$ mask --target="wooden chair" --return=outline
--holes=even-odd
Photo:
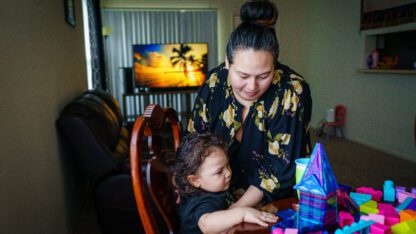
[[[165,138],[170,135],[166,133],[166,125],[170,125],[172,142],[171,141],[173,154],[179,145],[180,141],[180,133],[178,120],[176,111],[171,108],[164,109],[157,105],[149,105],[142,116],[137,117],[133,127],[130,146],[130,160],[134,194],[144,229],[147,234],[161,233],[161,225],[164,225],[169,233],[177,233],[179,230],[179,216],[177,212],[175,191],[169,171],[167,162],[169,159],[167,152]],[[144,145],[147,138],[147,149],[150,153],[151,159],[147,161],[146,172],[146,177],[144,177],[143,166],[143,157]],[[163,223],[159,225],[154,216],[161,216]]]

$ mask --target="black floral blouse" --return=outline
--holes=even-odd
[[[310,152],[310,144],[308,126],[310,120],[312,102],[309,87],[302,77],[285,65],[277,64],[271,86],[258,100],[252,103],[244,122],[241,143],[234,138],[235,134],[242,125],[242,117],[243,105],[238,102],[233,93],[228,78],[228,71],[223,64],[208,72],[206,80],[200,89],[188,124],[187,132],[212,132],[221,136],[229,145],[229,151],[230,163],[233,174],[230,190],[236,197],[240,197],[250,184],[262,190],[265,196],[265,201],[269,202],[292,194],[292,186],[294,181],[295,165],[295,159],[307,156]]]

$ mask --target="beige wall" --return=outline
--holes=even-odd
[[[80,0],[75,2],[77,27],[73,28],[67,25],[64,19],[63,1],[49,0],[23,1],[6,0],[1,2],[0,13],[0,114],[0,150],[0,233],[68,233],[74,221],[75,209],[80,207],[80,201],[74,196],[79,191],[79,182],[68,163],[60,156],[54,122],[65,103],[87,88],[81,8]]]
[[[348,139],[385,151],[406,159],[416,162],[416,148],[414,144],[413,125],[416,113],[416,75],[374,74],[357,73],[356,69],[364,67],[364,46],[365,34],[359,31],[360,19],[360,0],[345,1],[341,0],[323,0],[319,1],[297,0],[278,0],[280,12],[278,29],[281,46],[281,60],[291,66],[305,77],[311,85],[313,101],[313,112],[312,127],[316,125],[324,116],[326,108],[331,107],[339,103],[346,104],[347,110],[346,135]]]

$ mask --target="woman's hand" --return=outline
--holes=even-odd
[[[268,223],[276,223],[278,219],[278,217],[273,214],[257,210],[253,208],[245,207],[247,208],[242,208],[244,211],[243,221],[246,222],[251,223],[255,223],[262,226],[268,226]]]

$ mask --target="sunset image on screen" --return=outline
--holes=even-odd
[[[207,61],[208,45],[204,43],[189,43],[185,44],[162,44],[140,45],[133,45],[135,81],[140,86],[154,88],[173,88],[196,87],[200,86],[204,81],[207,70]]]

